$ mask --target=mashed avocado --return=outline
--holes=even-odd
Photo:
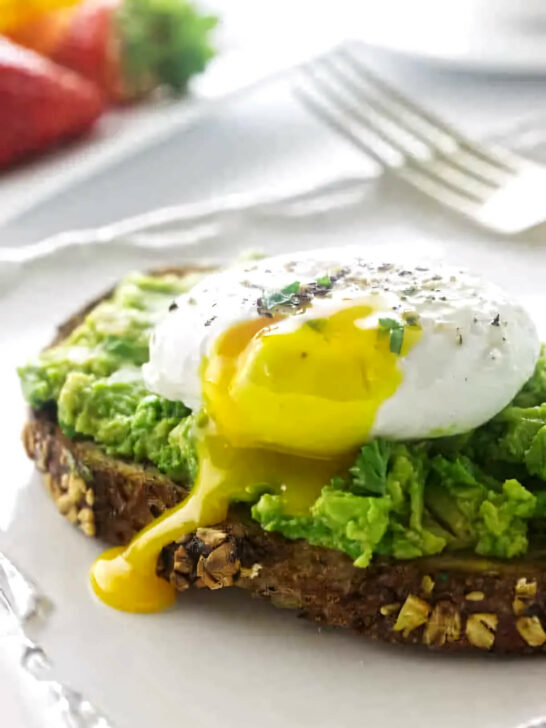
[[[363,446],[358,462],[347,479],[334,482],[324,488],[320,497],[313,506],[309,517],[289,518],[281,512],[279,496],[266,494],[253,506],[252,515],[267,530],[279,531],[289,538],[304,538],[314,545],[323,545],[342,550],[351,555],[358,566],[366,566],[374,553],[404,559],[464,549],[483,555],[510,558],[524,554],[528,550],[527,522],[535,513],[537,497],[515,479],[507,479],[502,483],[483,473],[465,455],[452,459],[439,455],[432,455],[425,443],[417,445],[395,445],[385,449],[384,462],[385,474],[383,495],[358,495],[359,484],[367,478],[369,445]]]
[[[546,355],[544,351],[533,376],[507,408],[485,425],[464,435],[407,443],[394,443],[378,440],[364,445],[346,476],[334,479],[326,485],[306,516],[291,517],[283,514],[281,498],[260,488],[251,515],[267,530],[278,531],[290,539],[303,538],[312,544],[341,550],[350,555],[358,566],[366,566],[375,554],[405,559],[448,551],[469,550],[481,555],[511,558],[527,553],[530,539],[537,546],[546,516]],[[56,406],[58,423],[69,438],[91,438],[108,454],[152,463],[175,481],[193,481],[197,470],[197,459],[192,441],[194,415],[180,402],[171,402],[147,391],[139,369],[148,358],[148,344],[152,329],[176,296],[190,288],[197,278],[168,275],[153,277],[133,273],[127,277],[107,300],[97,305],[67,339],[19,370],[24,396],[35,409]]]
[[[172,275],[157,277],[131,273],[115,290],[111,298],[98,304],[78,327],[59,345],[46,350],[36,360],[19,369],[24,396],[35,409],[56,402],[58,422],[66,435],[72,438],[79,436],[89,437],[102,446],[107,454],[125,457],[137,461],[150,461],[174,480],[187,481],[195,476],[197,464],[190,437],[185,436],[189,411],[182,403],[170,402],[147,391],[140,373],[140,366],[148,360],[148,342],[153,327],[179,294],[188,290],[197,280],[196,276],[179,277]]]

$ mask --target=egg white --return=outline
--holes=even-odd
[[[236,323],[259,317],[257,301],[264,292],[278,290],[296,281],[304,285],[342,268],[347,271],[326,297],[315,297],[304,311],[295,310],[277,325],[279,331],[293,330],[309,319],[326,317],[355,302],[371,304],[374,313],[358,324],[366,328],[377,328],[379,318],[393,318],[403,323],[405,313],[417,317],[422,333],[420,340],[399,363],[403,373],[403,381],[394,394],[379,407],[370,436],[401,440],[460,433],[481,425],[500,411],[514,396],[531,375],[539,354],[540,344],[533,321],[526,311],[497,287],[466,272],[444,266],[381,264],[367,262],[365,249],[352,247],[308,251],[251,262],[208,276],[176,301],[177,305],[156,328],[151,340],[150,361],[143,369],[149,389],[173,401],[182,401],[195,411],[202,407],[200,369],[203,358],[210,353],[217,337]]]

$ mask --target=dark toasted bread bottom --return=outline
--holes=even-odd
[[[530,653],[546,651],[546,562],[530,558],[508,563],[444,556],[405,562],[377,561],[367,569],[354,568],[350,558],[341,552],[313,546],[304,541],[290,541],[277,534],[267,532],[249,518],[244,508],[232,508],[226,521],[211,528],[200,529],[162,551],[157,570],[181,592],[191,587],[214,589],[237,586],[271,600],[276,606],[297,609],[301,615],[328,625],[348,627],[376,639],[401,644],[419,644],[451,651],[473,648],[494,652]],[[184,498],[188,489],[173,482],[153,468],[108,457],[94,443],[69,441],[47,413],[36,413],[26,426],[23,435],[26,451],[45,475],[46,484],[60,512],[87,535],[115,544],[125,543],[155,517]]]

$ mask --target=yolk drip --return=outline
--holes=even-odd
[[[185,534],[201,526],[217,524],[226,518],[229,505],[233,500],[255,500],[261,486],[267,483],[267,490],[282,494],[287,513],[304,514],[318,497],[323,486],[336,474],[346,470],[351,459],[319,460],[258,450],[232,448],[222,437],[204,432],[198,443],[199,473],[191,493],[183,503],[166,512],[139,533],[128,546],[110,549],[95,562],[90,576],[94,591],[106,603],[115,608],[131,612],[155,612],[167,607],[175,600],[175,590],[169,583],[156,575],[157,560],[162,549]]]
[[[286,333],[277,331],[278,319],[261,319],[235,326],[219,337],[211,357],[204,362],[202,374],[204,401],[210,420],[197,434],[196,444],[200,470],[190,495],[179,505],[166,512],[139,533],[128,546],[111,549],[96,560],[91,573],[92,586],[98,596],[108,605],[128,612],[154,612],[169,606],[175,599],[175,589],[155,574],[161,549],[199,527],[213,525],[225,519],[231,501],[254,501],[260,489],[278,493],[283,497],[285,513],[292,515],[305,514],[334,475],[345,471],[354,458],[355,449],[367,439],[379,406],[396,391],[402,379],[395,354],[390,352],[388,335],[375,329],[362,329],[356,324],[371,313],[369,306],[353,306],[325,319],[318,319]],[[406,329],[403,355],[418,341],[419,329]]]

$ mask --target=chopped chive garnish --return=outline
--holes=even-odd
[[[404,325],[397,321],[391,318],[379,318],[379,324],[381,328],[390,334],[389,347],[391,352],[397,355],[401,353],[404,335]]]
[[[332,280],[330,276],[329,275],[325,275],[316,279],[317,286],[318,285],[322,287],[331,288],[332,286]]]

